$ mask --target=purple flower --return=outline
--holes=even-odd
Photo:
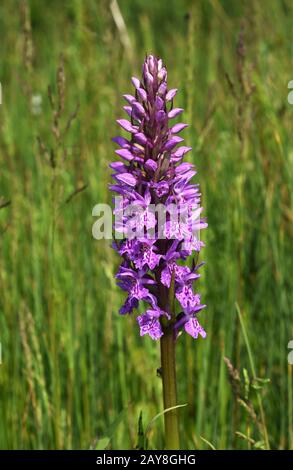
[[[194,294],[193,290],[191,286],[192,285],[186,285],[182,284],[177,290],[176,293],[176,297],[177,299],[180,303],[183,309],[189,308],[193,308],[200,304],[200,298],[199,294]]]
[[[154,309],[148,309],[145,314],[138,316],[137,319],[140,329],[140,336],[147,334],[152,338],[156,340],[160,338],[163,334],[162,328],[159,319],[160,317],[165,316],[170,319],[170,317],[167,312],[163,311],[158,308]]]
[[[160,338],[163,334],[162,328],[159,320],[155,317],[154,317],[147,312],[143,315],[137,317],[137,319],[140,329],[140,336],[147,334],[153,339],[156,340],[160,339]]]
[[[109,186],[111,190],[123,199],[115,204],[115,217],[119,215],[119,222],[115,223],[115,230],[124,237],[115,241],[113,246],[123,260],[116,276],[118,285],[127,293],[126,301],[120,310],[120,314],[131,313],[142,301],[150,305],[145,313],[137,317],[141,336],[147,334],[153,339],[159,339],[164,333],[165,328],[173,328],[175,337],[183,329],[194,338],[205,337],[206,333],[198,323],[197,315],[205,306],[200,303],[200,296],[194,289],[194,285],[199,276],[193,262],[191,268],[183,264],[194,252],[199,252],[204,245],[199,236],[201,230],[207,227],[205,220],[201,218],[200,193],[199,185],[191,182],[196,172],[193,164],[183,161],[184,155],[192,149],[182,144],[184,139],[178,135],[188,126],[184,123],[176,122],[176,118],[183,112],[182,108],[173,106],[173,101],[177,93],[177,89],[168,89],[167,80],[167,71],[161,59],[151,55],[145,59],[142,69],[142,78],[131,77],[135,93],[123,95],[127,103],[124,109],[129,119],[117,120],[123,131],[128,133],[129,137],[117,136],[113,140],[119,147],[114,153],[123,160],[110,163],[115,183]],[[165,219],[161,219],[157,210],[158,206],[165,209]],[[178,314],[170,309],[171,304],[179,308]],[[170,292],[174,292],[174,302],[170,302]]]
[[[122,289],[128,292],[128,297],[126,301],[127,305],[125,305],[122,313],[130,313],[133,308],[138,305],[136,301],[143,300],[149,303],[153,306],[157,306],[157,301],[155,296],[151,294],[149,290],[144,286],[155,284],[155,281],[149,276],[145,275],[146,269],[139,270],[135,270],[122,266],[121,267],[115,277],[119,280],[118,284]],[[129,305],[132,308],[127,312],[124,311]]]
[[[192,317],[184,324],[184,328],[186,332],[194,338],[197,339],[199,334],[204,338],[206,337],[206,333],[205,331],[199,323],[197,319],[198,318]]]

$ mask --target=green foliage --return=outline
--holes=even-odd
[[[271,448],[293,448],[292,413],[292,368],[287,361],[287,344],[293,337],[292,325],[293,261],[292,254],[293,186],[291,137],[292,133],[293,109],[287,102],[287,84],[292,78],[292,1],[267,2],[265,9],[257,0],[242,2],[227,0],[169,1],[118,0],[126,29],[118,28],[108,0],[26,1],[11,0],[0,5],[2,103],[0,107],[0,339],[2,346],[2,363],[0,367],[0,448],[106,448],[127,449],[142,445],[137,433],[137,422],[142,409],[145,424],[162,411],[161,379],[155,375],[159,365],[159,345],[146,338],[139,338],[135,318],[121,318],[117,313],[123,297],[115,285],[114,274],[119,262],[107,241],[95,241],[91,234],[93,205],[111,200],[106,187],[110,181],[109,163],[114,157],[114,147],[110,139],[119,132],[114,120],[121,116],[122,94],[130,91],[130,76],[138,73],[146,51],[161,54],[168,68],[170,86],[180,88],[177,105],[186,108],[185,119],[190,125],[183,136],[194,149],[191,158],[197,166],[209,228],[203,235],[206,244],[199,261],[206,261],[199,284],[202,300],[209,306],[199,317],[209,336],[195,341],[183,335],[178,339],[177,358],[179,403],[189,403],[180,410],[182,448],[263,448],[265,444],[258,434],[258,423],[247,419],[247,413],[233,395],[223,357],[229,357],[244,383],[244,404],[250,393],[260,393]],[[161,417],[154,422],[148,435],[149,448],[163,448],[162,421]],[[247,338],[255,362],[253,372],[247,348]],[[258,377],[269,377],[271,382],[266,388]],[[258,416],[259,401],[252,401]],[[239,306],[241,317],[235,312],[235,301]],[[239,319],[245,323],[246,339]]]

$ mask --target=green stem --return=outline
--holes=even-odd
[[[165,328],[164,334],[161,338],[160,342],[161,350],[161,364],[163,387],[163,394],[164,408],[165,410],[177,406],[176,376],[175,349],[175,340],[172,326],[170,325]],[[172,409],[164,414],[165,426],[165,447],[169,450],[178,450],[180,447],[179,440],[178,417],[178,409]]]

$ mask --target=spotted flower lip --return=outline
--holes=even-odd
[[[162,328],[157,316],[150,313],[149,309],[145,314],[138,316],[137,319],[140,329],[140,336],[145,336],[143,335],[148,334],[152,339],[156,340],[160,339],[163,334]]]
[[[177,88],[168,88],[166,68],[160,58],[149,54],[143,63],[141,79],[136,77],[131,78],[134,89],[133,93],[122,95],[126,103],[123,108],[126,114],[116,121],[125,135],[112,138],[117,147],[115,151],[116,157],[121,158],[110,164],[114,183],[109,186],[110,190],[123,199],[113,213],[134,205],[138,208],[133,219],[126,211],[116,233],[123,233],[124,238],[115,241],[113,247],[122,258],[122,263],[116,275],[117,283],[127,294],[125,302],[120,309],[120,314],[131,314],[142,302],[147,305],[145,313],[138,315],[137,320],[141,336],[147,335],[156,341],[162,337],[166,323],[173,328],[175,337],[182,329],[194,338],[205,337],[206,333],[198,321],[197,315],[205,306],[201,301],[200,295],[194,291],[194,285],[200,276],[198,269],[201,265],[195,266],[194,261],[187,266],[186,261],[204,246],[198,235],[208,224],[201,217],[202,208],[200,204],[201,195],[199,185],[192,182],[196,172],[193,163],[183,161],[184,156],[193,149],[183,144],[184,139],[179,135],[188,125],[176,119],[183,113],[183,108],[174,106],[174,99],[178,92]],[[157,215],[148,211],[151,204],[167,207],[171,204],[181,208],[182,217],[174,221],[169,213],[162,224]],[[140,235],[129,238],[124,228],[125,223],[132,229],[140,228]],[[170,302],[165,303],[171,291],[174,295],[175,307],[180,312],[170,311]],[[147,236],[149,228],[154,232],[152,237]]]

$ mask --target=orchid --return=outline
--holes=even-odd
[[[115,214],[121,215],[119,223],[114,226],[123,239],[116,240],[113,246],[122,258],[122,263],[116,276],[119,285],[127,294],[126,301],[120,310],[121,314],[131,314],[140,304],[147,305],[145,313],[138,315],[137,320],[141,336],[147,335],[154,340],[160,340],[164,399],[165,408],[175,407],[176,402],[175,359],[175,344],[182,330],[194,338],[207,336],[198,319],[198,314],[205,306],[194,286],[196,280],[200,277],[198,270],[203,263],[197,266],[194,258],[205,244],[199,239],[199,232],[208,226],[206,221],[201,218],[200,193],[199,185],[191,182],[196,173],[194,165],[182,159],[192,148],[182,144],[184,139],[178,134],[188,126],[183,122],[171,122],[183,112],[182,108],[174,107],[174,99],[178,89],[167,89],[167,71],[161,59],[149,54],[144,61],[141,80],[133,76],[134,93],[124,95],[127,105],[123,107],[129,119],[122,118],[117,121],[123,130],[130,134],[128,138],[118,136],[112,140],[120,147],[115,152],[122,160],[111,163],[114,182],[109,188],[122,199],[115,207]],[[179,444],[177,419],[175,411],[165,414],[166,440],[168,448],[177,448]],[[188,258],[192,262],[187,265]]]
[[[183,157],[191,148],[183,145],[178,147],[184,140],[178,134],[188,126],[184,123],[168,124],[184,110],[172,106],[177,89],[167,89],[167,71],[160,59],[150,55],[146,59],[143,65],[142,79],[132,78],[135,90],[133,95],[123,95],[128,105],[123,107],[130,119],[118,119],[118,124],[131,135],[129,139],[119,136],[112,140],[121,147],[115,153],[125,161],[114,161],[110,166],[114,171],[113,177],[116,183],[109,188],[123,197],[124,214],[121,229],[126,236],[132,235],[132,239],[126,238],[114,245],[119,254],[123,257],[123,271],[127,268],[133,273],[132,277],[141,278],[141,273],[148,271],[149,281],[156,286],[157,299],[155,303],[168,310],[169,306],[162,305],[161,291],[170,289],[172,277],[174,275],[174,290],[175,296],[183,310],[187,306],[198,306],[198,294],[193,292],[193,283],[200,275],[192,274],[189,267],[180,265],[180,260],[184,260],[195,251],[199,252],[203,244],[194,234],[194,230],[198,232],[207,226],[206,222],[200,218],[201,211],[199,186],[190,182],[197,173],[191,163],[182,161]],[[128,314],[138,305],[136,301],[154,301],[150,293],[146,294],[146,287],[141,287],[135,298],[133,292],[133,283],[125,280],[120,270],[117,276],[120,286],[128,292],[127,306]],[[166,208],[170,205],[181,210],[181,217],[167,217],[164,225],[159,227],[157,217],[148,207],[152,204],[163,204]],[[138,320],[141,335],[149,334],[153,339],[159,339],[160,335],[153,335],[146,328],[139,315]],[[185,328],[185,332],[196,338],[191,328]],[[149,229],[153,229],[154,238],[147,237]],[[199,312],[198,310],[189,313],[190,319]],[[135,237],[135,230],[139,231],[139,236]],[[120,311],[125,314],[125,306]],[[162,234],[166,238],[161,240]]]

